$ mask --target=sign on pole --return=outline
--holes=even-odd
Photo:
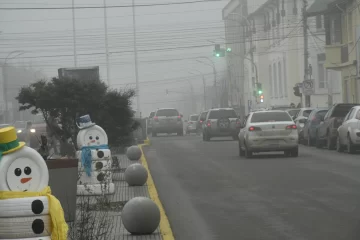
[[[313,95],[315,93],[315,89],[314,82],[313,80],[305,80],[304,82],[303,80],[302,89],[302,93],[305,95]]]

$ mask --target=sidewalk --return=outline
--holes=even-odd
[[[115,186],[115,194],[107,196],[107,200],[105,204],[107,205],[106,210],[99,210],[99,201],[99,197],[91,197],[87,198],[91,205],[96,205],[94,212],[94,218],[102,218],[95,221],[98,223],[91,223],[96,227],[100,225],[105,221],[108,222],[108,229],[106,229],[101,225],[102,231],[110,232],[106,237],[102,236],[97,239],[121,240],[123,239],[130,240],[163,240],[159,228],[151,235],[131,235],[124,227],[121,220],[121,211],[126,202],[135,197],[141,196],[150,198],[150,197],[147,185],[136,187],[129,187],[124,178],[124,172],[128,166],[134,163],[141,163],[141,161],[131,161],[127,159],[126,155],[121,154],[117,154],[114,152],[111,156],[115,156],[119,159],[120,169],[115,169],[113,172],[113,182]],[[77,197],[78,204],[82,204],[82,197]],[[78,205],[77,215],[82,214],[79,206]]]

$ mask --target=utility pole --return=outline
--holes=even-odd
[[[137,49],[137,45],[136,28],[136,24],[135,5],[135,0],[132,0],[133,21],[133,42],[134,50],[135,68],[136,86],[137,105],[137,111],[140,115],[141,114],[140,105],[140,92],[139,85],[138,66],[138,62]]]
[[[104,20],[105,36],[105,40],[106,56],[107,73],[108,86],[109,85],[110,87],[110,70],[109,57],[108,44],[108,40],[107,23],[107,15],[106,0],[104,0]]]
[[[310,80],[309,79],[309,66],[308,59],[309,55],[308,48],[308,36],[307,32],[308,28],[307,17],[307,8],[308,4],[307,0],[303,0],[303,29],[304,47],[304,81]],[[305,95],[305,107],[310,107],[310,102],[311,100],[310,95]]]
[[[214,81],[215,94],[216,98],[216,107],[219,107],[219,101],[217,87],[217,75],[215,67],[213,67]]]
[[[205,79],[203,74],[202,78],[203,82],[203,86],[204,98],[204,110],[208,109],[206,107],[207,104],[206,103],[206,84]]]
[[[74,57],[74,66],[77,67],[77,55],[76,44],[77,46],[76,41],[76,33],[75,16],[75,0],[72,0],[72,12],[73,28],[73,49],[74,53],[73,51]]]

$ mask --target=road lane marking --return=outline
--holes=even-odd
[[[160,217],[161,217],[159,226],[161,235],[163,240],[173,240],[175,239],[173,235],[172,229],[171,229],[169,221],[162,204],[159,197],[152,177],[143,151],[142,147],[150,145],[149,139],[145,144],[140,144],[139,146],[142,152],[142,155],[140,160],[142,164],[146,169],[148,171],[148,175],[147,184],[149,194],[151,199],[156,203],[159,208],[160,212]]]

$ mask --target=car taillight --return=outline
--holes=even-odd
[[[180,121],[181,121],[181,116],[178,116],[177,120]]]
[[[261,131],[261,129],[262,128],[258,127],[251,126],[250,128],[249,126],[249,131]]]
[[[211,127],[211,121],[209,119],[207,122],[207,126],[210,127]]]
[[[290,125],[286,126],[286,129],[297,129],[297,126],[295,125]]]
[[[156,115],[154,118],[155,121],[158,121],[158,117]]]
[[[200,120],[200,124],[201,123],[204,121]]]
[[[241,124],[241,123],[240,119],[237,119],[236,122],[236,127],[239,128],[240,128]]]

